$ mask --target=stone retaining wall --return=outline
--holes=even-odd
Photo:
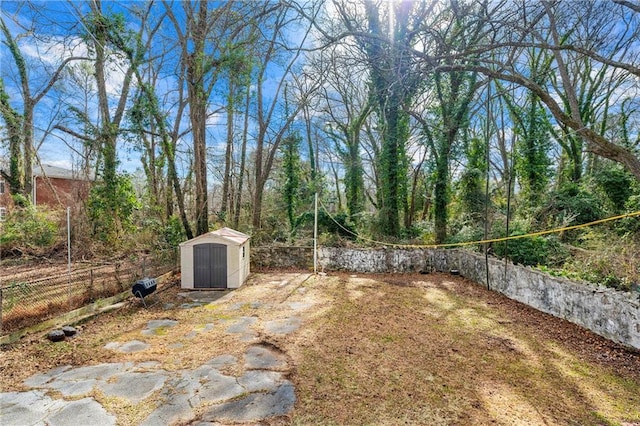
[[[640,350],[640,303],[637,294],[625,293],[601,286],[571,281],[563,278],[553,277],[543,272],[489,258],[489,283],[491,289],[501,292],[510,298],[526,304],[539,310],[575,323],[609,339]],[[458,269],[461,275],[482,285],[486,285],[486,265],[484,256],[460,250],[410,249],[362,249],[322,248],[319,252],[319,262],[323,270],[344,270],[365,273],[438,271],[447,272],[453,269]]]

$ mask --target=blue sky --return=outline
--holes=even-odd
[[[3,18],[13,36],[23,34],[27,28],[33,28],[35,37],[24,37],[19,40],[20,50],[27,60],[32,93],[37,93],[62,58],[71,54],[81,56],[88,55],[87,45],[81,37],[87,33],[80,16],[88,10],[87,3],[59,1],[29,2],[34,8],[26,7],[20,2],[3,1],[0,5]],[[82,143],[57,130],[51,130],[53,124],[60,123],[73,128],[74,122],[68,112],[68,105],[83,109],[95,123],[98,119],[97,104],[94,91],[84,89],[76,83],[67,82],[56,85],[37,105],[35,113],[35,144],[39,146],[38,153],[43,162],[65,167],[74,167],[79,157],[77,151],[82,150]],[[178,83],[175,75],[180,54],[178,49],[175,54],[166,57],[163,70],[155,86],[161,102],[166,101],[165,111],[170,115],[175,113],[175,106],[171,106],[171,102],[176,100],[174,89]],[[4,43],[0,48],[0,74],[4,78],[12,105],[21,112],[21,100],[13,59]],[[207,128],[209,149],[218,156],[222,154],[226,141],[226,115],[223,110],[209,118]],[[107,85],[113,104],[117,100],[127,64],[113,55],[110,62]],[[119,144],[120,169],[131,173],[141,166],[139,154],[132,145],[123,139]],[[103,10],[125,14],[127,25],[133,30],[137,30],[138,21],[130,12],[130,8],[143,6],[142,2],[103,2]],[[264,85],[267,101],[282,73],[282,69],[272,64]],[[223,76],[218,83],[211,101],[210,111],[220,110],[225,105],[221,93],[226,89],[226,81]],[[161,31],[167,32],[161,45],[152,45],[152,50],[164,49],[171,39],[174,30],[168,20]],[[68,69],[83,77],[90,85],[94,85],[90,75],[82,75],[83,64],[80,60],[69,65]],[[187,153],[190,143],[190,135],[186,134],[178,148]],[[156,3],[151,12],[157,16],[165,11],[162,3]],[[188,130],[188,110],[185,110],[181,125],[183,131]],[[179,20],[182,7],[176,7],[176,14]]]

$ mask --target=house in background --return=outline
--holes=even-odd
[[[75,171],[43,163],[41,166],[34,166],[32,180],[33,191],[31,195],[31,201],[35,206],[45,205],[53,209],[60,209],[73,206],[87,199],[92,182],[91,178],[82,178]],[[13,206],[8,179],[10,177],[8,168],[5,163],[0,160],[0,220],[5,220],[7,214]]]

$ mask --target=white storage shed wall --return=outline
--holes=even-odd
[[[242,285],[250,273],[250,236],[228,228],[222,229],[204,234],[180,244],[181,262],[181,287],[187,289],[228,288],[237,288]]]

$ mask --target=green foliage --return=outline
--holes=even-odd
[[[626,278],[619,275],[621,271],[617,271],[615,265],[614,267],[606,256],[601,258],[593,258],[585,260],[576,261],[567,266],[569,270],[568,274],[572,274],[568,278],[575,278],[623,291],[631,291],[631,281]]]
[[[618,164],[613,166],[599,170],[594,176],[595,183],[599,187],[611,206],[613,212],[618,213],[624,211],[628,199],[633,193],[633,186],[632,188],[633,177]]]
[[[586,190],[575,183],[567,183],[558,190],[551,192],[542,208],[536,214],[538,221],[548,227],[573,225],[586,223],[598,220],[602,218],[604,214],[602,206],[602,201],[592,192]]]
[[[453,243],[457,243],[479,241],[484,239],[484,228],[477,226],[467,225],[459,228],[459,231],[448,239],[447,242]]]
[[[467,164],[463,173],[458,182],[458,200],[463,218],[463,222],[468,222],[478,225],[483,222],[486,199],[485,192],[486,148],[486,143],[478,138],[472,138],[469,142],[467,149]]]
[[[172,215],[167,221],[167,222],[161,230],[161,238],[160,243],[162,248],[176,248],[182,242],[186,240],[186,236],[179,217]]]
[[[139,206],[130,177],[126,174],[118,174],[113,182],[106,183],[104,182],[96,183],[91,189],[87,205],[89,218],[93,226],[93,234],[103,242],[108,243],[115,244],[121,236],[134,230],[133,217],[133,213]]]
[[[296,227],[296,213],[299,200],[299,195],[302,169],[300,163],[299,147],[302,137],[296,132],[284,138],[281,144],[281,148],[283,152],[282,177],[284,182],[282,186],[282,194],[289,222],[291,233],[294,234]]]
[[[528,109],[520,118],[520,126],[516,128],[519,136],[516,147],[518,155],[516,157],[515,168],[522,191],[521,195],[527,207],[531,208],[537,205],[547,187],[551,173],[548,152],[551,146],[551,140],[549,134],[549,121],[545,111],[539,104],[537,96],[530,94],[528,98]]]
[[[12,194],[12,200],[15,206],[18,207],[22,208],[26,208],[30,206],[30,202],[28,198],[24,195],[20,193],[15,193],[17,194]]]
[[[318,232],[321,233],[334,234],[354,240],[357,233],[354,225],[349,220],[349,216],[344,212],[340,212],[330,215],[323,210],[318,210]],[[314,212],[305,212],[296,219],[296,225],[297,227],[314,225]]]
[[[493,243],[492,248],[495,254],[500,257],[508,257],[513,263],[531,266],[542,265],[552,266],[553,265],[560,265],[568,258],[569,254],[567,250],[561,245],[556,236],[536,236],[520,238],[501,242]],[[530,233],[529,229],[523,222],[515,222],[509,234],[510,237],[525,235]],[[504,224],[498,223],[493,231],[493,235],[505,235]]]
[[[3,249],[18,248],[25,248],[29,249],[46,247],[51,245],[55,242],[58,231],[58,226],[56,221],[51,217],[51,213],[47,211],[37,210],[32,206],[24,208],[16,208],[8,215],[6,221],[1,224],[0,243]]]
[[[550,241],[545,238],[539,237],[530,237],[518,239],[495,243],[493,247],[496,255],[500,257],[507,257],[513,262],[517,264],[528,265],[534,265],[547,264],[552,249]],[[524,235],[525,233],[521,231],[516,231],[509,234],[512,236]]]

